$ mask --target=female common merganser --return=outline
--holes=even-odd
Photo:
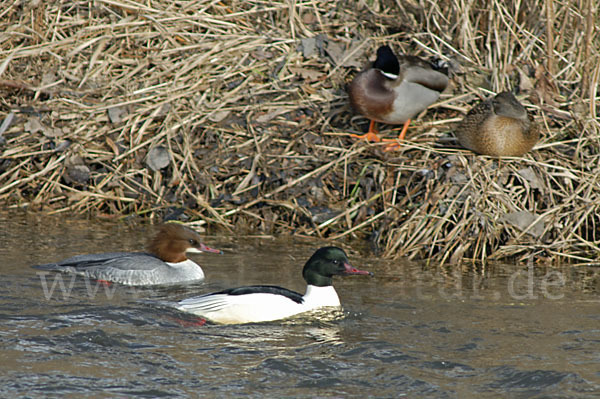
[[[197,232],[180,224],[172,223],[166,223],[161,226],[156,234],[150,241],[147,249],[149,253],[135,252],[122,252],[82,255],[75,256],[60,262],[34,266],[39,269],[57,271],[85,276],[94,279],[135,286],[179,283],[204,279],[204,274],[200,266],[185,256],[186,252],[193,253],[207,252],[222,253],[222,251],[210,248],[200,242],[201,238]]]
[[[304,295],[281,287],[260,285],[235,288],[183,300],[174,305],[177,309],[203,317],[216,323],[227,324],[236,324],[271,321],[287,318],[302,313],[324,307],[341,307],[340,300],[332,285],[332,275],[372,275],[372,273],[356,269],[351,266],[344,251],[336,247],[324,247],[317,250],[307,262],[303,269],[303,276],[307,283],[307,289]]]

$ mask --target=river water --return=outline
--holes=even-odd
[[[256,397],[499,398],[598,398],[600,387],[600,267],[549,267],[499,264],[480,269],[461,266],[439,267],[404,261],[386,261],[351,248],[357,243],[342,243],[355,267],[375,272],[373,279],[365,276],[335,277],[335,286],[344,307],[344,319],[325,321],[304,320],[247,325],[201,325],[196,318],[164,306],[164,301],[173,301],[223,288],[251,284],[277,284],[303,293],[305,286],[300,274],[303,264],[317,247],[331,243],[299,239],[205,236],[207,245],[224,250],[224,255],[204,254],[193,257],[203,266],[207,282],[171,287],[133,288],[116,285],[106,286],[66,275],[42,274],[29,265],[54,261],[80,253],[142,249],[152,227],[119,223],[14,214],[0,215],[0,261],[3,277],[0,281],[0,397],[61,397],[65,398],[126,397]]]

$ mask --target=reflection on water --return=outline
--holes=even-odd
[[[297,240],[240,239],[206,236],[207,245],[227,249],[222,257],[195,256],[208,276],[206,282],[180,286],[154,287],[105,286],[83,278],[57,274],[42,274],[28,265],[65,258],[75,253],[141,249],[151,228],[121,224],[34,218],[28,215],[4,216],[0,250],[3,278],[0,282],[1,397],[95,396],[242,397],[453,397],[468,398],[525,397],[588,398],[600,391],[599,322],[599,269],[592,267],[562,268],[495,265],[484,268],[451,267],[437,268],[409,262],[390,262],[349,251],[353,265],[375,272],[375,278],[335,278],[335,285],[344,306],[343,317],[289,320],[273,323],[224,326],[198,323],[198,319],[160,304],[228,287],[251,284],[278,284],[303,293],[305,287],[300,271],[308,256],[322,243]]]

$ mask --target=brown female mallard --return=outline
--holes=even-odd
[[[539,131],[532,117],[513,95],[509,92],[501,92],[495,96],[480,103],[470,110],[460,124],[456,127],[455,133],[461,145],[466,148],[480,154],[500,157],[505,156],[521,156],[532,148],[539,139]]]

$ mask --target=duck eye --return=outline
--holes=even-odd
[[[196,246],[197,242],[196,244],[196,240],[192,239],[187,240],[189,241],[189,242],[192,246]]]
[[[332,262],[332,263],[337,265],[339,262],[337,259],[334,259]]]

